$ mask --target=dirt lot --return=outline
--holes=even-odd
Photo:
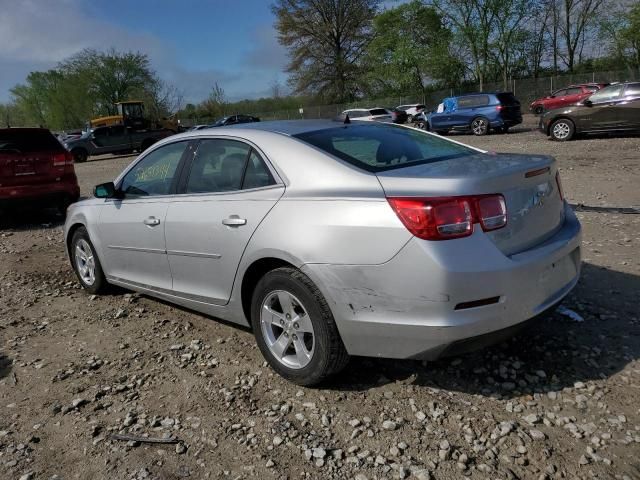
[[[20,214],[2,222],[0,241],[0,479],[256,478],[447,479],[468,477],[489,479],[640,478],[640,216],[618,208],[640,206],[640,137],[587,139],[561,144],[526,129],[532,121],[514,133],[477,138],[456,134],[456,139],[496,151],[549,153],[559,160],[567,198],[577,207],[584,228],[583,275],[578,287],[563,304],[585,318],[581,323],[557,313],[505,344],[457,358],[427,363],[354,358],[341,377],[319,389],[304,389],[285,382],[265,365],[250,332],[141,296],[124,292],[96,298],[81,291],[63,253],[61,221],[52,215]],[[84,196],[94,184],[112,179],[132,159],[107,157],[76,166]],[[153,444],[112,440],[111,435],[119,432],[153,437],[176,436],[178,444]]]

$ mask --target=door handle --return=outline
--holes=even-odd
[[[232,215],[227,218],[222,220],[222,224],[229,226],[241,226],[246,224],[247,220],[243,218],[241,218],[237,215]]]
[[[150,226],[156,226],[160,224],[160,219],[154,218],[156,217],[151,216],[151,217],[146,218],[143,222],[145,225]]]

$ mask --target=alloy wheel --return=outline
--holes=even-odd
[[[91,248],[86,240],[81,239],[76,242],[75,249],[75,260],[78,273],[81,279],[86,285],[90,286],[94,284],[96,278],[95,275],[96,268],[95,261]]]
[[[475,135],[484,135],[487,131],[488,127],[487,122],[483,119],[475,119],[472,123],[472,130]]]
[[[313,356],[315,345],[315,337],[312,323],[306,309],[297,297],[284,290],[276,290],[268,294],[262,304],[260,312],[260,320],[262,335],[271,354],[281,363],[287,367],[294,369],[301,369],[308,365]]]
[[[553,127],[553,135],[556,139],[563,140],[567,138],[570,134],[571,129],[568,123],[564,122],[557,122]]]

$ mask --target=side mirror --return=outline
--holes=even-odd
[[[593,106],[593,102],[591,100],[587,99],[586,98],[583,102],[584,105],[588,107],[592,107]]]
[[[97,185],[94,189],[94,196],[97,198],[119,198],[120,196],[118,191],[115,186],[113,182],[109,182]]]

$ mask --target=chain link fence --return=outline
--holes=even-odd
[[[421,103],[427,105],[427,109],[435,109],[440,102],[446,97],[472,93],[481,91],[478,84],[469,84],[464,86],[421,93],[408,94],[400,96],[364,99],[349,103],[328,105],[304,106],[294,109],[264,112],[247,111],[240,109],[228,114],[249,114],[259,117],[262,121],[273,120],[314,119],[327,119],[336,117],[343,111],[349,108],[393,107],[401,105]],[[505,89],[503,82],[488,83],[484,85],[482,91],[488,92],[497,91],[512,91],[522,104],[524,114],[528,111],[528,105],[534,100],[545,96],[556,90],[573,84],[586,83],[608,83],[628,81],[640,81],[640,70],[622,70],[620,71],[597,72],[522,79],[512,79],[508,80],[509,88]],[[208,117],[181,118],[181,123],[186,127],[199,124],[211,124],[217,119]]]

